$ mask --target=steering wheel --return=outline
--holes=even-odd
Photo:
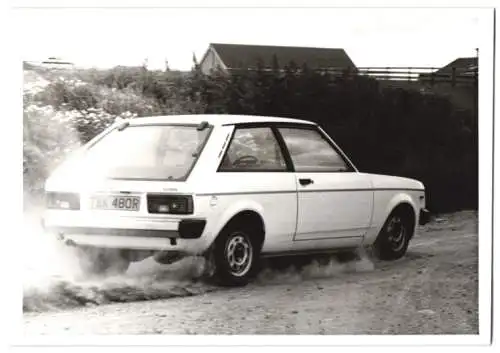
[[[232,163],[234,167],[235,166],[239,166],[241,164],[257,164],[258,160],[259,159],[254,156],[250,155],[245,155],[238,158]]]

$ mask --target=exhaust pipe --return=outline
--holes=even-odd
[[[183,253],[178,251],[158,251],[160,252],[156,252],[153,256],[153,259],[158,263],[167,265],[179,261],[185,257],[187,255]]]

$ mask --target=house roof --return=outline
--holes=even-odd
[[[335,49],[324,48],[302,47],[276,46],[230,44],[212,43],[210,45],[217,53],[228,69],[256,68],[259,60],[261,60],[264,66],[270,68],[273,66],[273,57],[276,55],[280,67],[287,65],[293,60],[299,67],[306,63],[308,67],[313,69],[334,67],[339,68],[355,68],[355,65],[347,54],[344,49],[334,48]]]
[[[468,71],[477,69],[478,62],[478,58],[476,57],[465,57],[461,58],[458,58],[448,64],[437,71],[439,73],[451,73],[453,68],[455,68],[460,72]]]

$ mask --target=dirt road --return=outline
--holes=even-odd
[[[38,313],[34,294],[25,294],[25,310],[24,319],[26,335],[51,334],[175,334],[179,333],[214,334],[403,334],[417,333],[426,334],[478,334],[478,263],[477,212],[461,212],[443,216],[420,230],[420,234],[413,239],[406,257],[394,262],[372,262],[366,258],[356,262],[344,263],[333,261],[326,265],[311,264],[300,270],[265,270],[254,284],[238,289],[220,289],[184,280],[175,282],[176,295],[144,295],[144,287],[122,286],[120,300],[111,300],[108,293],[108,302],[126,301],[122,303],[101,304],[97,301],[82,303],[81,296],[74,306],[63,310],[46,309]],[[158,300],[134,301],[129,300],[171,297]],[[37,298],[39,304],[48,298]],[[119,287],[114,286],[115,298]],[[135,290],[136,298],[129,293]],[[101,294],[107,292],[101,287]]]

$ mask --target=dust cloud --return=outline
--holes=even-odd
[[[42,312],[101,305],[120,302],[128,302],[171,298],[197,295],[220,290],[205,279],[205,259],[200,257],[187,257],[178,262],[168,265],[157,264],[152,258],[133,263],[125,274],[105,277],[93,278],[80,277],[78,263],[78,254],[74,248],[65,245],[54,237],[44,232],[38,221],[39,217],[25,216],[25,222],[21,236],[27,247],[23,257],[24,265],[23,290],[23,312]],[[264,286],[287,283],[297,283],[311,279],[334,277],[345,273],[374,271],[374,263],[362,252],[354,259],[343,261],[334,256],[313,259],[305,264],[301,258],[290,258],[284,261],[286,267],[275,265],[271,262],[266,262],[253,285]]]
[[[317,279],[329,278],[351,273],[371,272],[375,270],[375,265],[369,253],[361,247],[352,253],[315,256],[310,256],[288,257],[281,259],[271,259],[263,270],[259,275],[256,282],[260,284],[290,284],[297,283],[308,280]]]
[[[113,303],[163,299],[198,295],[219,290],[213,283],[207,280],[205,259],[201,257],[188,257],[169,265],[158,264],[151,257],[139,262],[133,262],[125,274],[90,278],[82,276],[79,267],[77,250],[56,239],[54,235],[44,232],[40,222],[44,206],[28,207],[24,214],[24,221],[19,235],[25,247],[22,258],[23,268],[23,312],[39,312],[69,309],[79,307],[94,306]],[[253,285],[264,286],[287,283],[297,283],[311,279],[333,277],[348,273],[374,271],[374,264],[366,253],[361,248],[355,255],[343,260],[335,256],[307,257],[289,257],[277,260],[266,260],[263,267]]]
[[[168,265],[159,265],[151,258],[132,264],[125,274],[105,277],[82,278],[78,264],[78,254],[75,248],[68,247],[51,235],[44,232],[38,221],[39,217],[25,215],[25,219],[21,235],[26,248],[23,257],[23,312],[35,312],[65,309],[76,307],[100,305],[109,303],[147,300],[196,295],[212,291],[214,287],[200,280],[204,272],[205,263],[204,259],[199,257],[187,257],[174,264]]]

